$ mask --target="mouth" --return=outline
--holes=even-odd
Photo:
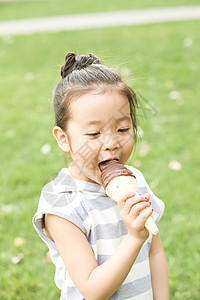
[[[113,157],[109,158],[100,162],[98,165],[99,168],[102,173],[101,164],[111,160],[115,160],[119,161],[120,160],[116,157]]]

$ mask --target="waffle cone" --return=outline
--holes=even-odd
[[[146,221],[145,223],[145,227],[154,235],[158,235],[156,234],[160,231],[159,230],[153,218],[152,217],[151,215]]]
[[[134,192],[138,193],[138,187],[137,182],[135,178],[131,176],[119,176],[115,178],[107,185],[106,190],[106,194],[112,199],[118,202],[119,201],[123,198],[130,192]]]
[[[112,199],[118,202],[119,201],[123,198],[125,198],[125,196],[131,192],[139,193],[138,192],[138,187],[137,182],[135,178],[131,176],[119,176],[115,178],[107,185],[106,190],[106,194]],[[156,235],[157,234],[159,230],[156,225],[152,217],[151,216],[146,220],[145,225],[145,226],[152,234]]]

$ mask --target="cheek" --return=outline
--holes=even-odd
[[[121,137],[120,140],[121,147],[125,148],[129,148],[134,146],[134,140],[133,133],[131,132]]]
[[[123,148],[123,152],[126,157],[129,157],[131,154],[134,147],[134,141],[133,136],[130,137],[129,135],[125,141],[124,139]]]
[[[86,143],[91,152],[91,157],[94,157],[98,155],[100,147],[102,147],[99,145],[101,145],[100,141],[96,140],[87,140]]]
[[[73,141],[72,146],[72,150],[71,154],[74,160],[77,160],[84,163],[88,163],[88,164],[98,156],[100,144],[97,141],[85,139],[84,137],[76,140],[76,142]]]
[[[129,143],[128,143],[126,148],[126,152],[128,156],[130,156],[134,147],[134,146],[133,142]]]

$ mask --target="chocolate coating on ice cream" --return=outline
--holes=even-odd
[[[129,170],[117,160],[106,160],[108,161],[101,162],[99,165],[100,171],[101,169],[101,174],[104,185],[104,188],[106,188],[109,183],[115,178],[119,176],[131,176],[135,178],[136,178],[130,170]]]

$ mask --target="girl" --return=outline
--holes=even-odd
[[[136,175],[138,183],[140,195],[131,194],[125,199],[121,199],[119,204],[109,198],[105,193],[98,164],[102,161],[116,158],[124,165],[132,152],[136,139],[137,130],[136,121],[136,111],[137,101],[134,93],[113,70],[101,64],[98,58],[92,54],[86,55],[76,55],[72,53],[68,53],[61,71],[62,80],[58,84],[54,91],[55,126],[52,132],[59,146],[64,152],[70,153],[72,161],[68,168],[63,168],[55,179],[43,187],[37,213],[33,216],[33,224],[39,235],[48,246],[52,260],[56,267],[55,280],[56,284],[61,291],[61,300],[78,300],[82,299],[93,300],[118,299],[151,300],[169,300],[167,267],[164,253],[159,235],[153,237],[144,226],[146,219],[152,214],[156,224],[160,219],[164,210],[164,203],[153,194],[140,171],[130,166],[126,166]],[[148,208],[152,206],[153,210]]]

